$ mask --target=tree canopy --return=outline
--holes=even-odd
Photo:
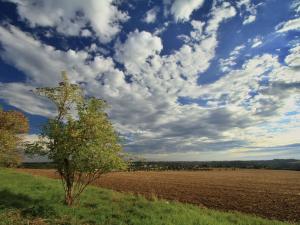
[[[117,135],[105,111],[107,105],[105,101],[93,97],[85,98],[82,90],[79,85],[70,83],[66,74],[63,72],[63,81],[56,87],[38,88],[36,92],[40,95],[48,98],[56,105],[57,113],[54,117],[49,119],[42,132],[39,141],[29,145],[27,153],[45,155],[54,162],[63,184],[65,192],[65,200],[68,205],[72,205],[78,198],[88,184],[97,179],[104,173],[115,170],[123,169],[126,165],[122,157],[122,148]]]
[[[23,113],[16,111],[5,111],[0,108],[0,164],[9,167],[14,166],[20,163],[21,159],[21,155],[17,148],[21,144],[22,140],[21,135],[27,133],[29,129],[29,124],[27,119]]]

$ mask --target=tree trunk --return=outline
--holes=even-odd
[[[67,186],[67,189],[65,195],[65,202],[68,206],[72,206],[74,202],[73,196],[72,187]]]
[[[64,177],[66,185],[65,196],[65,202],[68,206],[72,206],[74,202],[73,189],[73,177],[70,168],[69,161],[66,157],[64,160],[65,166],[65,175]]]

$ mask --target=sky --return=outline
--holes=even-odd
[[[94,96],[106,100],[110,106],[108,114],[115,128],[124,141],[125,151],[149,160],[246,160],[284,158],[300,158],[300,0],[111,0],[52,0],[0,0],[0,103],[5,110],[21,110],[29,118],[31,127],[28,139],[35,139],[47,118],[55,116],[55,108],[49,101],[33,94],[31,90],[37,87],[56,86],[61,78],[61,71],[67,71],[72,82],[81,85],[87,96]]]

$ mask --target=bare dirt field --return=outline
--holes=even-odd
[[[137,193],[150,197],[156,196],[160,198],[190,203],[206,207],[225,211],[232,210],[258,215],[263,217],[289,221],[300,221],[300,172],[294,171],[252,170],[247,170],[243,169],[237,170],[222,170],[215,169],[210,171],[188,171],[138,172],[116,172],[105,175],[94,183],[94,185],[112,189],[119,191]],[[52,178],[58,178],[57,174],[53,170],[33,169],[18,169],[18,171],[32,174],[46,176]]]

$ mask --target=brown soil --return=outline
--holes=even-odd
[[[94,183],[95,185],[120,191],[136,193],[151,197],[156,196],[160,198],[185,202],[216,209],[228,211],[233,210],[257,215],[268,218],[291,221],[300,221],[300,172],[294,171],[254,170],[220,170],[217,169],[209,171],[175,171],[153,172],[116,172],[105,175]],[[58,178],[57,174],[52,170],[30,169],[18,169],[18,171],[38,175],[46,176],[52,178]]]

